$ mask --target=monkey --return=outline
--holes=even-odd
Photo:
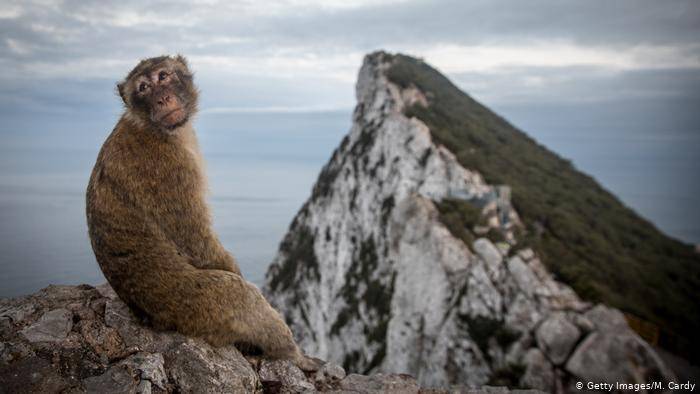
[[[272,359],[289,359],[305,371],[317,370],[319,360],[304,355],[294,340],[290,329],[279,314],[265,299],[257,287],[244,279],[235,258],[223,247],[214,231],[206,197],[206,184],[202,158],[192,123],[197,110],[198,92],[186,59],[178,55],[143,59],[116,87],[124,106],[124,112],[99,152],[86,190],[86,212],[90,241],[97,261],[108,282],[123,301],[138,315],[146,316],[155,329],[177,331],[188,336],[201,337],[214,346],[237,345],[259,349],[264,357]]]

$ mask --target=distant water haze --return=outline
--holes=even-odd
[[[15,296],[33,292],[49,284],[100,283],[104,281],[89,244],[85,214],[84,192],[99,148],[116,121],[116,112],[78,121],[70,114],[12,117],[0,126],[0,265],[0,296]],[[265,273],[291,220],[308,196],[320,170],[351,126],[351,113],[349,109],[334,111],[289,113],[203,113],[195,122],[207,166],[214,225],[224,245],[236,256],[247,279],[261,285]],[[596,104],[596,108],[501,105],[493,108],[540,142],[561,155],[572,160],[579,169],[593,176],[626,203],[667,233],[687,242],[700,243],[700,187],[698,183],[700,142],[697,119],[677,119],[671,111],[661,118],[645,110],[645,103],[633,103],[627,107]]]

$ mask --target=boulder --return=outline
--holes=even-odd
[[[525,387],[535,387],[543,390],[546,392],[553,392],[555,377],[554,369],[552,365],[538,348],[531,348],[523,358],[526,369],[521,379],[521,385]]]
[[[547,356],[554,364],[559,365],[566,361],[574,346],[580,337],[580,332],[576,325],[572,324],[566,317],[564,313],[558,312],[551,315],[537,327],[536,338],[539,346]]]
[[[673,381],[675,377],[649,345],[636,335],[628,330],[618,331],[597,331],[587,336],[583,342],[578,346],[565,365],[565,370],[583,381],[607,382],[644,383],[654,381],[661,381],[666,382]]]
[[[586,319],[594,324],[595,328],[601,331],[620,331],[625,330],[629,327],[624,316],[620,311],[601,304],[598,304],[582,315],[586,318]]]

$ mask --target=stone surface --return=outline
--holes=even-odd
[[[518,256],[524,261],[528,261],[535,257],[535,255],[532,249],[528,248],[518,251]]]
[[[536,332],[536,336],[539,346],[554,364],[559,365],[566,361],[574,346],[577,342],[581,334],[578,328],[567,319],[565,313],[554,313],[543,322],[539,326]]]
[[[498,249],[489,240],[484,238],[481,238],[476,240],[473,244],[473,248],[476,253],[491,267],[497,267],[501,265],[502,259],[502,255]]]
[[[320,389],[330,389],[333,387],[337,386],[340,381],[346,377],[346,373],[344,369],[336,364],[330,363],[326,363],[317,371],[315,375],[316,387]]]
[[[618,331],[623,330],[628,326],[623,314],[619,311],[600,304],[594,307],[585,313],[583,317],[592,323],[596,329],[603,331]]]
[[[246,358],[233,346],[214,348],[197,338],[188,338],[173,332],[157,332],[142,324],[105,284],[96,288],[82,286],[52,286],[32,295],[14,299],[0,299],[8,323],[0,333],[0,393],[175,393],[264,393],[349,392],[363,393],[386,392],[417,392],[421,388],[411,376],[390,374],[367,376],[355,375],[347,376],[343,368],[335,364],[325,362],[317,372],[304,373],[289,361],[281,360],[273,361],[252,357]]]
[[[100,375],[84,379],[83,384],[84,389],[89,393],[117,393],[122,394],[135,393],[140,382],[137,377],[127,368],[123,365],[116,365],[109,368],[107,371]]]
[[[8,365],[4,365],[0,366],[0,390],[4,393],[57,393],[71,386],[70,382],[64,377],[52,366],[50,362],[40,357],[32,356],[17,361]]]
[[[554,388],[555,378],[554,368],[542,352],[536,348],[531,348],[523,358],[523,361],[526,367],[525,372],[521,379],[521,384],[526,387],[536,387],[541,389],[546,392],[552,392]]]
[[[341,381],[340,388],[351,392],[358,392],[372,394],[388,393],[417,394],[421,388],[414,378],[408,375],[400,374],[377,374],[369,376],[355,374],[351,374]]]
[[[673,381],[675,377],[649,345],[636,335],[625,330],[616,330],[614,331],[597,331],[591,334],[579,345],[566,364],[566,371],[584,381],[607,382],[616,381],[630,383],[643,383],[656,380]]]
[[[288,360],[275,360],[273,361],[263,360],[258,370],[259,377],[263,385],[268,385],[272,382],[288,388],[296,392],[301,392],[309,390],[314,390],[314,384],[308,381],[305,375],[301,370]]]
[[[259,381],[256,373],[244,357],[234,347],[213,348],[203,343],[199,340],[190,339],[178,343],[169,348],[165,353],[166,364],[170,366],[168,374],[174,384],[181,390],[185,392],[192,392],[200,390],[204,387],[213,392],[253,392],[258,389]]]
[[[38,321],[30,326],[21,331],[22,335],[30,342],[56,342],[65,339],[72,327],[72,315],[67,309],[56,309],[44,313]]]
[[[260,392],[258,375],[251,365],[234,347],[213,348],[199,339],[189,339],[173,332],[156,332],[140,323],[107,286],[100,286],[100,291],[84,285],[80,286],[52,286],[30,296],[2,301],[6,315],[21,323],[3,331],[1,346],[0,387],[11,387],[10,392],[38,392],[83,391],[104,393],[165,392]]]
[[[165,369],[165,363],[163,355],[159,353],[138,353],[129,357],[120,363],[131,370],[136,372],[138,377],[142,380],[148,380],[149,386],[153,385],[161,389],[165,389],[167,385],[168,379]]]

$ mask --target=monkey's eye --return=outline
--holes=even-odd
[[[148,86],[147,85],[145,82],[142,82],[139,84],[138,91],[141,92],[145,91]]]
[[[159,81],[164,81],[162,80],[166,79],[167,75],[168,75],[165,71],[161,71],[158,76]]]

